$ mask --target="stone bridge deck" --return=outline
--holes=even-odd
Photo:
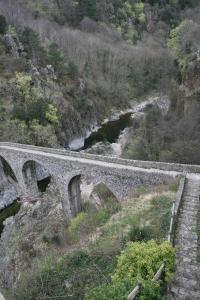
[[[150,162],[134,161],[109,157],[72,152],[61,149],[55,149],[9,143],[0,143],[0,168],[2,168],[1,163],[2,158],[11,169],[16,182],[16,195],[23,198],[23,195],[35,195],[38,191],[38,170],[45,175],[43,176],[50,177],[59,192],[65,214],[69,219],[80,211],[81,204],[80,193],[80,184],[82,179],[89,184],[92,183],[95,185],[102,183],[114,194],[119,201],[122,201],[129,197],[134,190],[140,186],[149,186],[168,183],[170,180],[185,171],[186,166],[176,165],[170,168],[170,164],[166,164]],[[190,166],[187,166],[189,172]]]
[[[102,183],[106,185],[119,201],[122,201],[131,195],[134,189],[140,186],[149,186],[159,184],[168,183],[172,178],[182,174],[191,173],[200,173],[200,166],[144,161],[129,160],[82,153],[73,152],[62,149],[56,149],[11,143],[0,143],[0,158],[5,160],[12,170],[17,183],[16,193],[18,196],[29,195],[33,195],[38,192],[37,182],[39,181],[37,169],[40,168],[40,173],[47,174],[58,188],[64,211],[69,218],[77,213],[80,209],[80,184],[82,178],[87,182],[95,184]]]
[[[146,161],[134,160],[124,159],[99,155],[83,153],[81,152],[75,152],[62,149],[57,149],[44,147],[40,147],[31,145],[18,144],[14,143],[0,142],[0,149],[6,149],[11,152],[12,150],[30,153],[34,154],[36,151],[42,155],[50,156],[59,155],[67,157],[67,159],[73,158],[77,158],[79,162],[81,158],[83,159],[95,161],[95,165],[98,162],[102,162],[126,166],[128,170],[128,166],[152,171],[155,170],[174,172],[183,173],[200,173],[200,165],[181,164],[175,163],[170,163],[151,161]]]
[[[182,202],[182,207],[180,212],[180,216],[178,221],[178,225],[176,233],[175,245],[177,253],[176,264],[175,272],[167,299],[170,300],[200,300],[200,264],[197,263],[197,248],[198,246],[196,229],[197,231],[197,213],[200,206],[199,196],[200,194],[200,178],[188,175],[186,181]]]

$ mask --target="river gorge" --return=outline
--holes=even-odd
[[[166,114],[169,108],[169,100],[167,96],[154,96],[138,103],[133,103],[130,108],[124,111],[114,112],[110,119],[106,119],[103,123],[94,129],[89,131],[87,135],[75,139],[70,142],[68,149],[74,151],[81,151],[94,154],[114,156],[120,157],[123,149],[129,137],[129,130],[132,126],[134,120],[142,118],[148,105],[157,105],[164,115]],[[16,198],[17,197],[15,183],[10,176],[5,179],[5,175],[1,183],[2,187],[0,195],[0,224],[1,232],[3,229],[3,222],[9,217],[17,213],[20,206],[17,205]],[[46,176],[38,169],[37,171],[39,180],[40,188],[41,190],[43,188],[42,183]],[[5,169],[5,162],[3,167],[3,163],[1,169]],[[0,175],[4,176],[2,171]],[[83,193],[85,192],[83,186]]]

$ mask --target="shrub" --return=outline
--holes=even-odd
[[[68,231],[71,233],[73,233],[78,230],[82,222],[84,222],[86,218],[86,214],[83,212],[82,212],[77,215],[77,216],[70,220],[70,225],[69,223]]]
[[[158,244],[153,240],[146,243],[142,242],[129,243],[127,247],[121,254],[118,258],[117,267],[115,272],[112,278],[114,283],[119,283],[127,279],[133,286],[139,281],[144,282],[147,280],[151,280],[163,262],[165,263],[165,280],[168,280],[170,278],[173,268],[175,257],[175,252],[172,246],[167,242],[163,242],[162,244]]]
[[[163,261],[166,267],[165,270],[164,281],[166,281],[170,278],[174,263],[175,256],[175,252],[171,245],[167,242],[165,242],[159,245],[154,240],[147,243],[129,243],[127,247],[118,258],[117,267],[113,276],[112,277],[113,281],[112,284],[102,285],[96,288],[90,289],[86,293],[85,300],[115,300],[119,300],[127,299],[127,297],[138,281],[142,282],[143,288],[141,293],[138,299],[145,300],[162,300],[162,289],[159,283],[153,283],[151,280],[162,263]]]
[[[158,283],[154,283],[151,281],[147,281],[143,287],[139,296],[139,300],[162,300],[163,298],[163,297],[160,285]]]
[[[48,109],[48,105],[44,100],[40,99],[41,100],[37,100],[34,102],[32,102],[25,104],[20,103],[15,105],[13,111],[13,118],[17,118],[17,119],[26,121],[27,122],[31,121],[35,119],[39,121],[41,125],[46,123],[46,116]]]
[[[103,285],[94,289],[88,290],[86,293],[84,300],[112,300],[126,300],[130,290],[131,290],[130,284],[122,283],[116,283],[118,284]]]
[[[45,114],[46,119],[49,123],[56,124],[59,122],[58,113],[58,111],[57,107],[56,107],[52,104],[48,104],[48,108]]]

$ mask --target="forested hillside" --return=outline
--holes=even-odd
[[[155,92],[169,95],[172,104],[168,115],[164,117],[155,109],[149,108],[143,121],[135,126],[131,137],[123,155],[132,158],[200,163],[199,152],[200,148],[199,89],[200,55],[200,12],[198,0],[162,0],[158,1],[150,0],[143,1],[131,0],[78,0],[39,0],[35,1],[19,0],[0,0],[0,79],[0,139],[46,146],[64,146],[73,138],[85,133],[93,125],[100,122],[111,114],[111,110],[128,108],[131,101],[138,101]]]
[[[100,154],[102,144],[105,155],[112,156],[114,147],[118,156],[134,159],[200,164],[200,0],[0,0],[0,142],[8,141],[40,146],[72,149],[73,140],[88,140],[88,148],[79,146],[76,150]],[[21,149],[15,159],[23,152],[21,168],[19,163],[9,166],[4,158],[0,158],[0,198],[1,204],[0,221],[0,292],[9,300],[61,299],[80,300],[124,300],[137,284],[141,282],[142,290],[137,299],[146,300],[161,300],[167,293],[167,285],[173,274],[176,249],[165,240],[180,228],[180,248],[187,271],[185,276],[185,266],[180,265],[183,285],[191,293],[190,286],[195,289],[197,269],[187,255],[189,250],[196,248],[200,221],[195,226],[195,214],[199,197],[198,190],[199,186],[197,174],[188,174],[161,170],[136,168],[127,163],[119,164],[115,158],[106,166],[108,159],[95,162],[88,158],[88,166],[84,155],[75,154],[71,157],[52,154],[52,162],[40,163],[35,151]],[[88,133],[97,128],[104,130],[111,123],[111,140],[106,139],[103,133],[92,145]],[[165,271],[158,283],[152,281],[159,268],[164,266]],[[122,187],[125,192],[119,200],[114,193]],[[133,189],[129,197],[127,191],[129,184]],[[12,162],[13,158],[8,154],[8,161]],[[178,288],[181,298],[184,293]],[[18,150],[14,146],[11,154]],[[135,179],[131,181],[131,171]],[[46,153],[45,162],[50,154]],[[196,250],[190,253],[192,258]],[[59,157],[64,163],[59,164]]]

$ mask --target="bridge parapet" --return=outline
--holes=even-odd
[[[119,158],[115,157],[110,157],[99,155],[83,153],[79,152],[75,152],[63,149],[60,149],[41,147],[30,145],[12,143],[2,142],[1,141],[0,146],[15,147],[23,149],[31,150],[40,151],[48,153],[63,155],[72,157],[83,158],[87,159],[100,161],[105,162],[118,164],[126,166],[130,166],[139,168],[148,169],[156,169],[166,171],[172,171],[184,173],[200,173],[200,165],[183,164],[175,163],[171,163],[151,161],[132,160]]]

